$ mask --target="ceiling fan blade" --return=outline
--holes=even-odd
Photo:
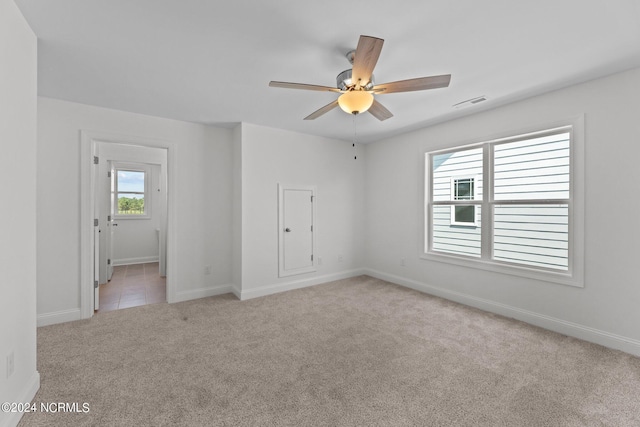
[[[392,113],[380,103],[374,99],[372,106],[368,110],[369,114],[370,113],[379,120],[383,121],[392,117],[394,117]]]
[[[361,35],[355,52],[352,70],[352,76],[353,82],[358,83],[360,80],[360,86],[366,86],[369,82],[375,66],[378,60],[384,41],[383,39]]]
[[[303,119],[305,120],[313,120],[323,115],[338,106],[338,101],[336,100],[328,104],[317,110],[308,116]]]
[[[381,84],[374,86],[372,90],[377,93],[384,94],[399,92],[405,92],[425,90],[445,87],[449,86],[451,75],[443,75],[427,77],[417,78]]]
[[[333,87],[324,86],[307,84],[295,83],[287,82],[271,81],[269,84],[270,87],[276,87],[294,89],[298,89],[318,91],[329,91],[341,93],[340,89]]]

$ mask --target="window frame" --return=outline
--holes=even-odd
[[[151,186],[151,167],[145,164],[131,163],[114,162],[112,166],[113,187],[114,203],[114,219],[151,219],[151,194],[150,190]],[[142,194],[144,198],[144,213],[140,214],[124,214],[118,213],[118,206],[119,194]],[[144,173],[144,192],[126,191],[119,191],[118,186],[118,174],[120,171],[133,172],[140,172]]]
[[[423,232],[422,243],[419,255],[421,259],[447,263],[577,287],[584,287],[584,115],[573,118],[536,126],[524,130],[506,131],[498,135],[466,143],[452,143],[438,149],[423,150],[424,184],[422,195],[424,197],[421,212]],[[503,261],[493,259],[493,233],[494,206],[514,203],[510,200],[493,200],[493,145],[534,138],[563,132],[570,131],[570,176],[568,212],[568,267],[566,271]],[[433,189],[432,175],[433,162],[431,158],[435,155],[471,149],[483,147],[483,190],[481,199],[458,201],[432,201]],[[449,204],[453,206],[473,204],[480,207],[481,247],[481,257],[476,257],[436,251],[433,250],[432,206]],[[544,199],[544,203],[539,199],[522,199],[515,204],[558,204],[559,199]]]

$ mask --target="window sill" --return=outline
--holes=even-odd
[[[441,253],[430,252],[421,254],[420,258],[426,260],[447,263],[470,268],[478,269],[497,273],[510,275],[532,279],[575,287],[582,288],[584,287],[583,279],[578,277],[570,272],[562,272],[546,271],[538,269],[512,265],[495,261],[485,260],[479,258],[458,256]]]
[[[119,220],[117,221],[124,220],[147,220],[151,219],[151,215],[117,215],[112,218],[115,220]]]
[[[475,228],[480,228],[480,227],[479,223],[471,223],[455,222],[451,222],[450,226],[455,227]]]

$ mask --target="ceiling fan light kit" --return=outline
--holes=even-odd
[[[376,85],[373,78],[373,70],[378,60],[384,41],[379,38],[361,35],[356,49],[347,53],[347,58],[354,67],[337,74],[337,88],[325,86],[275,81],[270,81],[269,86],[274,87],[320,91],[328,91],[341,93],[338,99],[320,108],[305,118],[306,121],[315,119],[339,106],[344,111],[349,114],[359,114],[367,111],[380,121],[393,117],[393,114],[374,98],[374,94],[378,95],[383,94],[424,90],[447,87],[450,82],[451,75],[443,75],[411,79]]]
[[[366,112],[372,106],[374,99],[373,95],[370,92],[362,90],[354,90],[343,93],[338,99],[338,104],[342,110],[349,114],[357,114]]]

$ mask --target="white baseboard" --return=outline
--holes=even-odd
[[[232,287],[231,291],[237,298],[241,300],[241,289],[238,285],[234,284]]]
[[[364,274],[422,292],[433,295],[490,312],[519,320],[542,328],[632,354],[640,357],[640,341],[549,316],[466,294],[437,287],[413,280],[385,273],[371,269],[364,269]]]
[[[319,284],[348,278],[366,274],[364,270],[360,269],[355,269],[337,273],[296,280],[244,290],[240,290],[234,286],[233,292],[240,300],[246,300],[301,288],[312,286]]]
[[[113,267],[114,266],[128,265],[139,264],[157,262],[159,262],[159,256],[152,256],[150,257],[141,257],[112,260]]]
[[[25,386],[23,390],[12,402],[19,402],[23,403],[30,402],[34,399],[36,393],[39,389],[40,385],[40,376],[38,371],[35,371]],[[0,417],[0,425],[3,427],[13,427],[17,426],[23,416],[23,412],[8,412],[7,418],[1,419]]]
[[[173,303],[208,297],[229,293],[233,291],[233,286],[230,284],[225,284],[212,287],[195,289],[196,290],[180,291],[175,293],[175,298],[169,302]]]
[[[38,327],[67,322],[81,319],[81,312],[79,308],[75,308],[77,309],[72,309],[55,312],[39,314],[37,317],[37,325]]]

